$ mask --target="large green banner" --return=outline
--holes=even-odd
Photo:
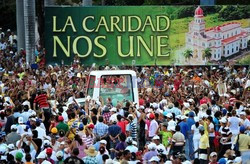
[[[89,65],[95,63],[98,65],[104,65],[108,63],[114,65],[170,65],[174,64],[181,65],[191,65],[218,64],[228,59],[237,61],[242,64],[250,61],[249,44],[250,22],[250,6],[168,6],[114,7],[101,7],[47,7],[45,11],[45,45],[47,52],[45,61],[49,64],[59,64],[63,61],[66,65],[72,63],[77,55],[82,64]]]

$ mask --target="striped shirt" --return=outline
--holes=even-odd
[[[133,139],[134,140],[136,141],[137,139],[137,123],[133,121],[134,122],[129,123],[126,127],[126,131],[132,132],[130,134],[130,135]]]
[[[227,145],[232,144],[231,138],[229,139],[227,138],[231,135],[232,135],[232,133],[229,128],[230,127],[220,127],[219,131],[222,137],[220,141],[221,144],[223,145]],[[227,139],[229,140],[227,141],[226,142]]]
[[[84,143],[87,148],[92,145],[93,145],[94,139],[94,137],[90,135],[89,136],[83,135],[82,138],[83,143]]]
[[[36,99],[35,97],[34,103],[38,103],[39,107],[42,108],[49,108],[49,104],[47,100],[47,98],[48,98],[46,94],[43,94],[36,96]]]

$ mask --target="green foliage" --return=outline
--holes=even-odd
[[[211,54],[212,50],[209,48],[207,48],[203,50],[203,57],[209,59],[212,57],[212,52]]]
[[[236,6],[228,5],[230,6],[225,6],[224,8],[220,10],[219,14],[219,18],[223,20],[236,20],[250,18],[250,6]]]
[[[16,0],[2,0],[2,2],[0,4],[0,9],[1,13],[0,20],[0,27],[4,28],[3,29],[3,30],[7,30],[9,27],[11,30],[15,30],[16,28]]]
[[[183,56],[184,54],[185,59],[191,59],[189,58],[193,57],[193,51],[191,49],[187,49],[186,51],[185,49]]]

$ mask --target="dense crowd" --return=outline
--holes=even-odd
[[[17,50],[16,35],[10,30],[4,32],[0,28],[0,131],[0,163],[50,164],[83,164],[113,164],[118,163],[127,164],[148,163],[152,164],[159,163],[185,163],[204,164],[249,163],[250,157],[250,121],[250,93],[249,67],[245,66],[238,66],[228,62],[224,65],[216,66],[191,66],[187,67],[173,66],[146,66],[142,67],[110,66],[97,67],[94,63],[91,67],[83,67],[76,56],[71,66],[61,65],[45,66],[45,59],[46,51],[38,46],[35,51],[36,63],[31,65],[26,65],[26,53],[24,49]],[[130,101],[116,102],[110,98],[94,100],[86,94],[88,76],[91,70],[118,70],[121,69],[132,69],[137,73],[139,100],[138,104]],[[86,98],[83,105],[76,102],[80,98]]]

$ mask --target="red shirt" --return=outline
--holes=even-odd
[[[210,100],[209,98],[205,98],[205,97],[200,100],[200,105],[205,104],[206,104],[211,101]]]
[[[120,121],[116,124],[121,128],[122,133],[126,134],[126,126],[128,123],[128,121],[124,120],[126,121]]]
[[[145,102],[144,99],[139,99],[139,104],[140,106],[145,104],[143,103]]]
[[[42,94],[37,96],[36,97],[34,101],[34,103],[38,103],[40,108],[48,108],[49,106],[49,102],[48,104],[47,98],[48,98],[46,94]]]
[[[182,82],[182,80],[180,78],[179,80],[175,79],[174,82],[174,87],[176,91],[178,90]]]

